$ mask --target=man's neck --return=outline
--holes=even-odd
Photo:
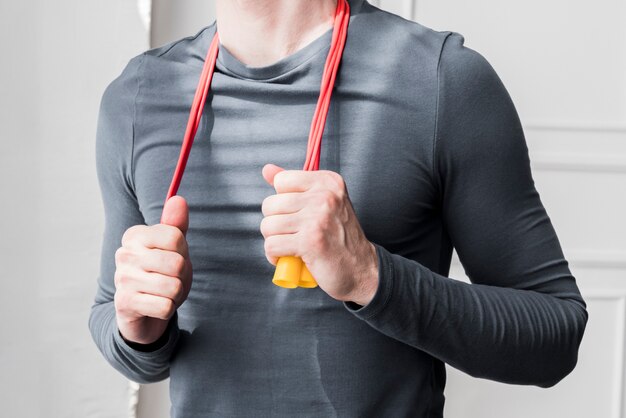
[[[216,4],[216,19],[221,44],[234,56],[246,65],[257,67],[271,64],[297,51],[307,45],[332,27],[337,0],[218,0]]]

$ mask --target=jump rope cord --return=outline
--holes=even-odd
[[[334,20],[334,26],[330,48],[325,65],[321,84],[320,93],[310,129],[304,170],[319,170],[319,165],[321,144],[331,96],[346,40],[350,13],[348,0],[338,0]],[[205,103],[207,98],[215,67],[219,49],[219,37],[216,31],[208,51],[192,105],[177,165],[165,201],[176,194],[181,182],[194,139],[199,126]]]
[[[321,142],[334,85],[346,40],[350,14],[348,2],[339,0],[337,6],[332,37],[330,50],[325,64],[320,91],[320,95],[312,121],[307,150],[307,156],[303,170],[318,170],[320,157]]]
[[[304,170],[310,171],[319,169],[321,143],[335,81],[347,37],[347,32],[350,16],[348,0],[338,0],[335,12],[334,23],[331,44],[324,68],[320,89],[320,93],[310,128]],[[215,68],[219,49],[219,38],[217,30],[208,51],[192,105],[177,165],[165,201],[176,194],[180,185],[193,142],[198,129]],[[312,288],[318,285],[300,257],[287,256],[279,259],[276,266],[276,270],[272,280],[275,285],[290,288],[301,287]],[[163,222],[163,214],[160,221]]]
[[[177,193],[186,165],[191,149],[192,144],[198,128],[203,110],[205,104],[215,67],[218,51],[219,39],[216,33],[209,48],[191,108],[178,162],[167,194],[166,201]]]

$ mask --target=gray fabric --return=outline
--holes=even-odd
[[[378,290],[372,302],[364,307],[336,301],[319,289],[284,289],[271,284],[274,267],[265,259],[260,229],[262,199],[275,192],[261,177],[261,167],[270,162],[289,169],[302,169],[309,129],[332,31],[287,58],[264,68],[248,68],[221,47],[212,89],[179,192],[190,205],[190,227],[187,235],[194,272],[189,299],[179,308],[163,341],[145,351],[124,343],[116,327],[113,300],[114,253],[125,230],[134,224],[157,224],[177,160],[190,106],[206,52],[215,30],[215,22],[196,35],[134,57],[103,94],[98,124],[96,164],[106,216],[97,293],[89,322],[91,334],[109,364],[136,382],[155,382],[171,376],[172,417],[403,417],[442,417],[446,363],[472,375],[508,383],[553,386],[573,369],[587,319],[587,310],[533,182],[524,135],[513,102],[491,65],[456,32],[437,31],[382,11],[361,0],[353,0],[349,34],[323,138],[320,168],[339,172],[345,179],[353,206],[368,238],[375,244],[380,264]],[[454,246],[473,285],[447,278]]]

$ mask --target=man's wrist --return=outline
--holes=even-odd
[[[176,311],[170,319],[163,333],[159,337],[158,339],[150,343],[140,343],[136,342],[126,339],[119,329],[119,327],[117,331],[122,341],[131,348],[138,351],[145,352],[152,352],[158,350],[168,344],[171,336],[172,327],[177,326],[177,313]]]
[[[379,272],[378,259],[375,246],[370,242],[368,241],[370,251],[367,260],[367,267],[364,271],[363,275],[357,280],[357,284],[353,293],[347,300],[360,306],[365,306],[372,301],[377,291],[379,279]]]
[[[118,331],[123,341],[130,347],[138,351],[146,352],[150,352],[155,351],[162,347],[166,345],[169,340],[169,331],[167,328],[162,335],[154,342],[145,344],[132,341],[128,340],[123,336],[119,330]]]

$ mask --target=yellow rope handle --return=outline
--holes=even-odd
[[[275,285],[285,288],[289,288],[292,289],[298,287],[309,288],[313,288],[317,287],[317,283],[300,257],[290,256],[283,256],[278,259],[275,272],[272,281]]]
[[[347,36],[347,31],[350,20],[350,6],[348,0],[338,0],[335,12],[333,35],[322,78],[320,93],[311,125],[308,142],[306,159],[303,170],[319,170],[321,144],[325,124],[335,80],[343,52]],[[274,276],[272,282],[278,286],[292,289],[297,287],[312,288],[317,287],[317,283],[300,257],[292,256],[283,256],[278,259]]]

